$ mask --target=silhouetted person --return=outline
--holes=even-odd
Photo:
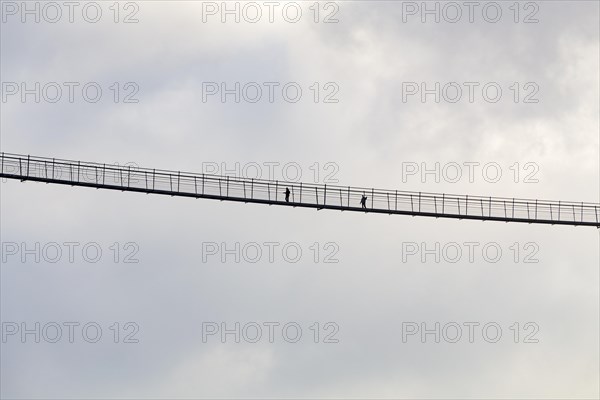
[[[362,208],[365,209],[366,209],[366,207],[367,195],[366,197],[363,193],[360,203]]]
[[[285,195],[285,201],[288,202],[289,202],[290,193],[291,193],[289,189],[290,188],[286,188]]]

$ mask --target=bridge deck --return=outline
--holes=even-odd
[[[581,226],[594,226],[600,228],[600,204],[589,203],[473,196],[436,193],[427,193],[342,186],[275,181],[122,166],[12,154],[0,153],[1,171],[0,176],[4,178],[35,181],[49,183],[168,195],[309,208],[447,218]],[[367,195],[366,209],[359,206],[362,195]],[[290,191],[290,201],[286,203],[284,192],[287,187]]]

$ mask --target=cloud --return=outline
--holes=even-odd
[[[43,247],[49,243],[79,242],[73,263],[64,254],[59,263],[34,262],[34,255],[8,257],[1,266],[2,323],[97,322],[103,329],[103,340],[93,345],[79,335],[74,343],[37,343],[12,336],[2,346],[2,396],[14,398],[47,397],[73,398],[90,397],[183,398],[213,397],[318,398],[360,397],[407,398],[458,397],[598,397],[598,238],[593,229],[447,220],[307,210],[166,197],[9,181],[1,184],[1,242]],[[115,24],[107,4],[100,23],[23,24],[13,19],[1,24],[1,82],[96,82],[104,89],[101,101],[91,104],[79,96],[75,102],[20,101],[16,95],[1,103],[1,151],[199,172],[209,163],[227,169],[276,162],[278,176],[286,162],[300,165],[303,182],[335,177],[340,184],[393,189],[598,202],[598,69],[598,4],[593,2],[537,2],[539,24],[515,24],[507,2],[501,22],[421,23],[418,15],[403,23],[402,2],[340,2],[335,24],[315,23],[313,4],[304,4],[301,22],[220,23],[218,15],[204,23],[201,2],[139,2],[138,24]],[[303,328],[302,341],[290,344],[279,335],[273,343],[202,341],[202,322],[234,323],[295,322]],[[424,81],[428,86],[472,82],[500,84],[504,95],[498,103],[486,102],[477,88],[475,102],[421,101],[419,94],[403,101],[403,83]],[[418,334],[403,343],[403,321],[427,325],[471,322],[499,324],[504,332],[499,343],[489,343],[479,330],[473,342],[425,341]],[[225,83],[228,89],[254,82],[265,91],[259,103],[216,95],[204,100],[207,82]],[[257,264],[218,253],[203,261],[205,243],[232,248],[256,243],[263,252]],[[453,184],[441,173],[421,174],[438,163],[440,171],[452,161],[462,166],[463,178]],[[291,81],[303,89],[298,103],[285,100],[280,89]],[[503,179],[491,184],[482,173],[483,164],[500,164]],[[97,264],[86,260],[81,249],[94,242],[104,254]],[[292,242],[303,250],[300,262],[288,262],[281,249]],[[138,103],[123,103],[127,82],[139,84]],[[123,343],[126,322],[136,322],[138,343]],[[324,343],[327,322],[337,323],[339,343]],[[402,171],[408,161],[420,167],[420,173],[403,182]],[[486,245],[502,249],[501,260],[492,263],[482,249]],[[275,101],[267,101],[267,82],[278,82]],[[522,343],[532,326],[537,323],[536,343]],[[464,162],[480,163],[471,183]],[[455,264],[445,252],[458,248],[463,254]],[[407,243],[417,246],[419,253],[405,260]],[[269,242],[278,242],[272,262],[267,256]],[[539,103],[523,103],[524,96],[533,92]],[[337,9],[320,7],[319,20]],[[114,343],[114,322],[119,322],[119,343]],[[532,170],[539,183],[523,183]],[[478,242],[470,262],[468,242]],[[123,262],[131,254],[139,263]],[[313,340],[318,321],[319,341]],[[325,263],[327,255],[340,262]],[[117,82],[119,101],[113,99]],[[340,101],[324,103],[326,96]]]

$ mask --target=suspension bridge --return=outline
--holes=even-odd
[[[600,204],[592,203],[476,196],[391,190],[358,187],[266,180],[124,166],[5,153],[0,153],[1,170],[0,177],[11,179],[114,190],[239,202],[346,211],[474,220],[600,227]],[[361,204],[364,195],[368,199]],[[284,195],[289,189],[289,196]]]

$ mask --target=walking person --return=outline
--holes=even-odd
[[[366,209],[366,206],[367,196],[363,194],[360,202],[362,208],[365,209]]]

